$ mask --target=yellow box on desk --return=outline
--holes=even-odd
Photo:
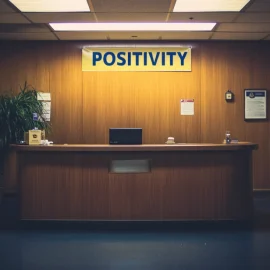
[[[25,132],[24,135],[24,140],[27,144],[32,145],[40,145],[41,143],[41,130],[29,130],[29,132]]]

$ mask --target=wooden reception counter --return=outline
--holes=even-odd
[[[242,220],[252,218],[252,150],[257,148],[257,144],[247,143],[237,144],[190,144],[115,146],[109,145],[64,145],[42,146],[12,146],[11,151],[16,170],[13,187],[17,182],[21,200],[21,219],[40,220]]]

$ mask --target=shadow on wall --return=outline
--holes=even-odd
[[[3,193],[3,189],[0,185],[0,206],[2,203]],[[0,177],[1,178],[1,175]],[[1,179],[0,180],[1,182]]]
[[[13,195],[5,195],[4,197],[2,193],[0,200],[1,200],[0,205],[0,229],[12,229],[17,227],[19,219],[19,204],[18,197]]]
[[[0,157],[0,205],[1,205],[3,197],[4,183],[4,175],[3,171],[4,171],[3,167],[3,163],[2,154]]]
[[[3,197],[3,174],[0,169],[0,205],[1,205]]]
[[[270,192],[266,191],[268,192],[261,192],[263,193],[257,192],[255,192],[254,197],[254,212],[255,228],[265,228],[270,229]]]

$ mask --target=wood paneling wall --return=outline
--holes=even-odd
[[[269,42],[199,42],[193,43],[192,56],[192,72],[81,72],[81,48],[90,43],[78,42],[3,42],[0,46],[0,92],[7,91],[11,88],[15,90],[26,80],[40,91],[51,92],[52,98],[52,116],[53,132],[49,137],[56,143],[108,143],[108,127],[143,127],[143,143],[164,143],[168,136],[174,136],[177,142],[207,142],[220,143],[224,137],[225,130],[229,129],[234,137],[242,141],[251,141],[259,144],[259,150],[254,152],[254,187],[258,189],[269,189],[270,127],[269,121],[244,122],[244,102],[243,93],[245,88],[263,88],[270,89],[270,60]],[[180,116],[180,98],[195,98],[195,116]],[[235,103],[226,103],[224,99],[225,93],[230,88],[235,94]]]

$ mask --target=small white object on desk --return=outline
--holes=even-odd
[[[53,144],[53,142],[51,141],[45,140],[41,140],[41,145],[48,146]]]
[[[174,137],[168,137],[167,142],[166,140],[166,144],[175,144]]]

